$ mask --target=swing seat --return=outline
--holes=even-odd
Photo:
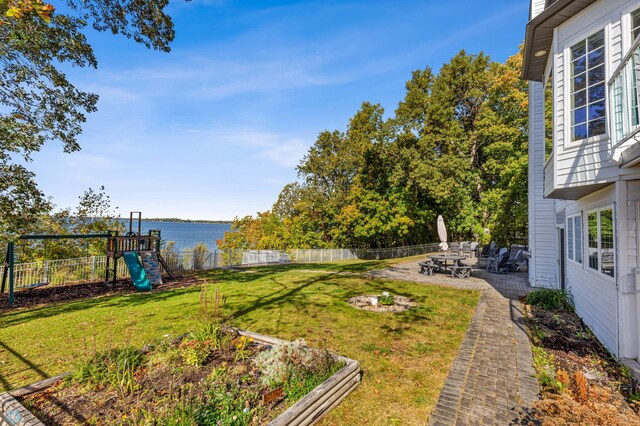
[[[28,288],[33,288],[42,287],[47,285],[51,283],[49,282],[43,282],[39,283],[36,283],[28,285],[22,288],[30,289]]]

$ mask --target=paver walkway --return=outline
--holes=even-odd
[[[517,299],[530,291],[526,273],[521,272],[504,275],[492,274],[482,270],[474,270],[470,279],[454,279],[439,273],[429,277],[419,273],[418,261],[413,261],[370,273],[372,277],[422,282],[483,291],[480,300],[430,419],[429,425],[508,425],[518,416],[517,409],[522,404],[530,404],[538,398],[539,390],[532,363],[532,354],[522,315],[522,305]]]

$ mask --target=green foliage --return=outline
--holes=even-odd
[[[276,345],[271,349],[260,352],[254,360],[257,367],[261,370],[263,383],[268,386],[275,387],[286,384],[292,381],[298,381],[305,382],[310,375],[317,375],[321,376],[334,369],[337,362],[328,352],[306,347],[305,339],[297,339],[297,340]],[[303,386],[302,382],[299,386]]]
[[[294,403],[306,395],[342,368],[343,368],[345,364],[338,361],[327,368],[317,371],[312,371],[300,376],[293,377],[286,383],[284,385],[283,389],[286,395],[286,400],[292,403]]]
[[[568,298],[568,294],[565,290],[555,289],[547,289],[543,288],[541,289],[537,289],[531,292],[527,295],[525,300],[528,305],[539,306],[549,310],[558,310],[571,312],[575,311]]]
[[[251,410],[246,404],[247,401],[258,399],[258,396],[254,390],[243,388],[236,384],[213,382],[204,398],[191,406],[192,416],[195,424],[202,425],[229,425],[238,426],[251,424],[250,423],[255,411],[262,408],[258,407]]]
[[[472,55],[462,51],[434,74],[430,68],[414,71],[406,86],[405,96],[392,116],[385,120],[385,112],[380,105],[365,102],[349,121],[346,131],[325,131],[319,134],[316,141],[297,168],[300,182],[285,186],[272,210],[237,220],[219,245],[226,248],[262,249],[347,247],[373,248],[425,243],[437,241],[436,218],[441,213],[445,219],[451,240],[495,240],[503,244],[520,242],[527,237],[527,197],[528,103],[527,84],[520,79],[522,56],[519,52],[503,64],[492,62],[486,54]]]
[[[19,234],[33,231],[41,215],[50,212],[51,206],[37,186],[34,174],[18,163],[31,161],[31,155],[49,141],[60,141],[65,152],[70,153],[81,149],[77,141],[87,114],[97,111],[98,94],[78,90],[61,69],[70,66],[85,68],[97,68],[97,59],[85,36],[88,24],[95,30],[124,35],[150,48],[167,51],[174,36],[173,24],[164,10],[169,0],[149,1],[127,0],[118,1],[104,0],[65,0],[65,12],[55,11],[54,7],[39,0],[1,0],[0,6],[0,59],[2,63],[0,99],[0,213],[0,235],[13,239]]]
[[[532,346],[534,367],[536,371],[536,375],[541,388],[546,391],[559,394],[565,389],[565,385],[556,378],[556,369],[554,355],[548,353],[543,349],[536,346]]]
[[[113,349],[103,352],[98,353],[87,361],[80,364],[73,374],[72,379],[77,382],[84,383],[89,383],[95,386],[109,386],[125,394],[133,392],[137,387],[134,376],[136,370],[142,363],[144,358],[141,351],[132,347],[127,347],[119,349]]]
[[[36,222],[25,226],[20,230],[22,234],[27,232],[39,234],[103,234],[111,230],[118,231],[124,231],[124,226],[116,213],[116,209],[112,209],[110,199],[102,185],[98,190],[88,189],[79,198],[78,206],[74,208],[66,208],[53,213],[40,213],[36,215]],[[104,255],[106,248],[106,239],[72,239],[19,241],[16,245],[16,262],[23,262]],[[12,235],[0,234],[0,254],[6,249],[6,243]]]
[[[180,345],[180,349],[179,352],[181,357],[185,364],[197,367],[199,367],[203,365],[214,350],[214,348],[210,345],[208,341],[201,341],[193,339],[183,341]]]
[[[383,292],[381,296],[378,297],[378,303],[382,305],[393,305],[394,303],[394,296],[390,294],[387,292]]]

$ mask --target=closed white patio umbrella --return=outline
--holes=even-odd
[[[437,229],[438,233],[441,243],[439,244],[440,248],[444,251],[448,251],[447,237],[447,233],[443,217],[440,214],[437,219]]]

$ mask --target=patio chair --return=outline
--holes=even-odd
[[[462,244],[461,242],[461,251],[462,255],[470,259],[472,250],[471,248],[471,244],[467,242],[463,242]]]
[[[478,251],[479,243],[477,242],[471,242],[470,244],[471,250],[473,254],[474,257],[478,257]]]
[[[506,274],[508,271],[508,264],[510,255],[508,249],[505,248],[500,250],[500,254],[496,257],[490,260],[487,268],[489,272],[501,274]],[[504,252],[501,250],[506,250]]]
[[[511,272],[516,272],[520,270],[520,266],[519,264],[521,260],[522,256],[522,250],[517,250],[517,252],[516,252],[509,257],[507,265],[508,267],[508,271]]]
[[[488,244],[484,244],[486,245],[483,245],[481,250],[477,257],[487,259],[485,258],[489,258],[491,254],[490,245]]]
[[[456,254],[456,255],[460,253],[460,244],[456,242],[453,242],[449,244],[449,250],[451,254]]]

